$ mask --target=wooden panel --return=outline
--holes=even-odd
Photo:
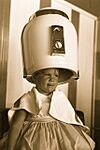
[[[85,0],[87,1],[83,0],[77,0],[79,1],[71,0],[65,0],[68,2],[74,5],[79,7],[80,8],[81,8],[86,11],[94,15],[99,16],[100,16],[100,0]]]
[[[9,35],[9,24],[10,8],[10,0],[1,0],[0,3],[0,109],[3,109],[5,106],[6,89],[6,85],[7,71],[7,65],[8,55],[8,51]]]
[[[49,7],[51,6],[51,0],[40,0],[40,8]]]

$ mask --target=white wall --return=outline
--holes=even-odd
[[[20,97],[21,95],[32,87],[32,85],[24,79],[23,78],[23,69],[22,65],[21,50],[21,33],[24,26],[28,21],[30,16],[37,10],[39,9],[39,0],[14,0],[12,1],[11,2],[10,19],[10,27],[9,42],[9,46],[8,63],[7,80],[7,88],[6,103],[6,107],[10,107],[14,101]]]
[[[80,15],[80,22],[79,41],[79,67],[80,75],[79,79],[77,83],[77,109],[82,110],[84,113],[85,117],[85,121],[88,126],[91,126],[91,117],[92,109],[93,91],[93,76],[94,58],[94,29],[95,23],[93,19],[89,17],[82,15]]]

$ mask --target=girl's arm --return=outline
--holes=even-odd
[[[16,142],[17,140],[23,125],[24,121],[26,117],[27,112],[24,110],[17,110],[14,115],[12,119],[12,121],[10,127],[8,137],[7,149],[9,150],[13,150],[16,144]]]

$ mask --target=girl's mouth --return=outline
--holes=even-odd
[[[48,86],[55,86],[54,81],[53,83],[49,83]]]

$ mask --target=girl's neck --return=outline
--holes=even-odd
[[[46,96],[52,95],[53,92],[47,93],[43,91],[36,87],[37,91],[42,94]]]

